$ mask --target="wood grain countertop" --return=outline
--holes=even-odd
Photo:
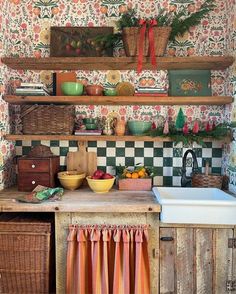
[[[30,192],[21,192],[17,191],[17,188],[11,188],[0,191],[0,212],[73,212],[110,212],[112,213],[119,212],[123,213],[128,212],[137,212],[141,213],[148,212],[161,212],[161,206],[157,201],[152,191],[121,191],[114,189],[105,194],[96,194],[86,187],[75,191],[67,191],[66,189],[61,201],[50,202],[48,201],[37,204],[17,202],[16,198],[27,194]]]

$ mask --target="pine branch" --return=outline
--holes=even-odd
[[[186,14],[183,8],[179,13],[175,13],[171,26],[172,27],[172,31],[170,36],[170,40],[175,40],[173,39],[177,36],[182,35],[192,27],[198,25],[204,17],[208,15],[210,11],[211,11],[216,7],[215,2],[215,0],[206,0],[197,12],[193,13],[186,17]]]

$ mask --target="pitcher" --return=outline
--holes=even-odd
[[[118,119],[116,118],[114,123],[115,131],[115,135],[119,136],[123,136],[125,134],[126,122],[124,120]]]

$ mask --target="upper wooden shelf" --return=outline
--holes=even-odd
[[[140,136],[134,136],[130,135],[120,136],[110,135],[112,136],[102,135],[95,136],[91,135],[87,136],[69,135],[32,135],[16,134],[18,135],[11,134],[7,134],[9,135],[5,135],[5,139],[8,140],[15,141],[17,140],[22,141],[43,140],[59,140],[78,141],[82,142],[93,141],[139,141],[160,142],[170,142],[174,141],[171,138],[167,137],[162,137]],[[220,141],[228,142],[228,144],[231,140],[231,138],[229,137],[225,137],[225,138]],[[218,141],[211,138],[207,138],[203,140],[206,142],[216,141]]]
[[[56,57],[34,58],[30,58],[3,57],[1,61],[12,69],[21,70],[116,70],[114,69],[123,70],[137,69],[137,57]],[[191,57],[157,57],[157,70],[178,69],[206,69],[219,70],[224,69],[232,65],[234,58],[230,56],[195,56]],[[149,57],[144,57],[143,65],[143,69],[149,70],[153,69]]]
[[[24,96],[6,95],[3,97],[6,102],[13,104],[19,104],[42,103],[69,104],[80,105],[220,105],[229,104],[233,102],[233,97],[227,96],[212,96],[190,97],[174,97],[166,96],[168,97],[138,96]]]

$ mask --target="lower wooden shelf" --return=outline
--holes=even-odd
[[[78,141],[82,142],[93,141],[139,141],[160,142],[170,142],[174,141],[171,138],[167,137],[162,137],[140,136],[131,136],[133,135],[119,136],[112,135],[110,136],[105,135],[91,136],[93,135],[88,136],[68,135],[23,135],[19,134],[17,135],[9,134],[4,136],[6,140],[17,141],[17,140],[22,141],[44,140],[57,140]],[[220,141],[229,142],[230,142],[231,139],[229,137],[225,137],[225,138]],[[203,141],[208,142],[215,141],[215,140],[211,138],[207,138]]]

